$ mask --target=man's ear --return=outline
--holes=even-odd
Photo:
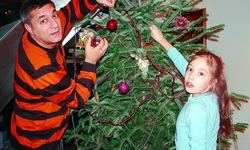
[[[33,34],[32,28],[30,24],[25,23],[24,26],[27,31],[31,34]]]

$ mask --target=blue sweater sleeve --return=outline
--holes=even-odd
[[[170,49],[167,54],[168,54],[168,55],[174,64],[178,69],[182,75],[183,76],[185,76],[185,74],[188,63],[187,61],[177,49],[173,47],[173,48]]]
[[[193,104],[189,105],[189,108],[186,113],[187,123],[187,125],[189,129],[188,135],[189,139],[190,150],[205,150],[207,146],[207,118],[208,118],[207,114],[207,110],[204,105],[205,104],[199,103],[191,103]]]

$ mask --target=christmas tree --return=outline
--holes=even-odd
[[[117,149],[127,150],[136,149],[175,149],[174,139],[177,116],[187,100],[188,95],[185,91],[182,82],[183,78],[168,57],[164,49],[152,39],[150,34],[149,25],[154,24],[160,28],[167,40],[171,42],[184,56],[189,61],[198,50],[207,50],[206,45],[202,42],[204,38],[218,38],[216,32],[223,29],[224,23],[207,29],[200,25],[207,19],[207,13],[191,22],[184,15],[200,9],[193,6],[196,0],[173,0],[169,2],[151,0],[140,2],[132,2],[128,0],[117,0],[115,7],[109,10],[109,17],[103,19],[98,21],[92,19],[90,15],[86,16],[83,20],[79,22],[76,26],[82,25],[78,40],[75,48],[71,50],[76,59],[84,56],[84,44],[87,36],[92,36],[98,44],[98,36],[107,38],[109,42],[109,48],[105,55],[99,62],[97,70],[98,76],[97,82],[94,88],[94,98],[89,100],[84,109],[77,111],[80,119],[74,130],[67,130],[64,136],[67,141],[74,140],[80,149],[106,149],[104,150]],[[232,93],[231,98],[234,105],[239,109],[241,102],[247,102],[248,97],[236,93]],[[236,123],[232,131],[232,137],[236,142],[237,138],[235,131],[239,131],[244,132],[248,125],[243,123]],[[218,147],[225,148],[231,146],[227,139],[223,137],[218,137]],[[88,28],[83,25],[91,21],[95,23],[93,28]],[[164,13],[164,17],[156,18]]]

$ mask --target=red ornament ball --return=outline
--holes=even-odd
[[[101,38],[100,36],[94,36],[94,37],[91,42],[91,46],[93,47],[97,47],[95,46],[99,45]]]
[[[113,19],[110,19],[107,23],[107,29],[110,31],[115,31],[117,28],[117,21]]]
[[[188,25],[188,21],[185,17],[181,16],[179,16],[175,21],[175,27],[179,30],[185,30],[186,29]]]
[[[152,43],[146,43],[145,42],[144,47],[148,47],[153,46],[155,45]]]
[[[129,88],[129,86],[126,82],[122,81],[124,82],[119,83],[118,88],[120,92],[120,93],[124,94],[128,92]]]

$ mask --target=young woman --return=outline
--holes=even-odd
[[[210,52],[206,51],[200,51],[193,57],[189,63],[185,59],[179,52],[179,51],[170,44],[164,37],[162,33],[159,28],[154,25],[149,27],[151,31],[151,35],[153,39],[163,46],[167,51],[168,55],[180,72],[185,78],[184,83],[185,89],[190,95],[187,102],[181,111],[179,115],[177,120],[175,140],[176,148],[178,150],[192,150],[196,149],[203,150],[216,150],[217,143],[216,142],[218,133],[226,137],[230,135],[231,125],[231,121],[229,115],[229,96],[227,89],[226,81],[223,74],[223,64],[220,58],[214,54]]]

